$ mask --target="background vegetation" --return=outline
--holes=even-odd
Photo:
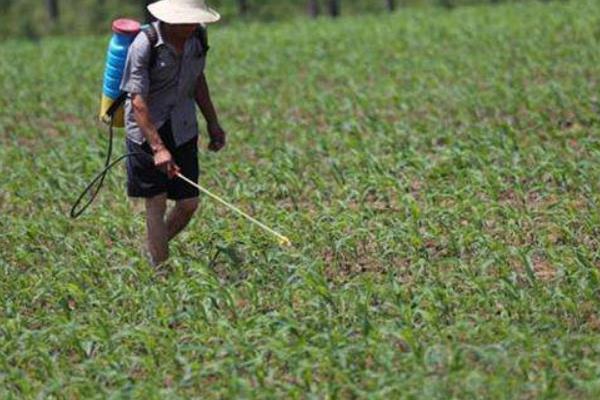
[[[154,0],[0,0],[0,39],[11,37],[27,37],[35,39],[42,35],[53,34],[74,34],[105,33],[110,30],[110,21],[123,16],[145,20],[145,4]],[[244,21],[284,21],[308,15],[312,3],[316,3],[321,15],[329,14],[331,1],[337,4],[342,15],[358,15],[384,13],[388,10],[390,0],[245,0],[246,10],[241,16],[241,0],[210,0],[209,4],[218,9],[223,16],[222,24],[227,24]],[[396,9],[404,9],[408,7],[436,5],[451,8],[458,6],[523,2],[529,0],[392,0]],[[55,8],[58,12],[58,17],[55,21],[51,17]]]

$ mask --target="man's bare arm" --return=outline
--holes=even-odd
[[[226,138],[226,133],[220,126],[214,105],[213,105],[205,75],[201,73],[197,80],[196,86],[195,97],[197,103],[207,123],[207,127],[210,138],[210,142],[208,148],[212,151],[219,151],[225,146]]]
[[[143,97],[138,94],[132,94],[132,107],[134,116],[137,123],[149,144],[153,151],[156,152],[165,147],[154,124],[151,120],[148,107]]]
[[[195,99],[208,125],[218,124],[218,118],[216,112],[210,96],[210,92],[208,86],[204,73],[201,73],[197,80],[195,95]]]
[[[154,155],[154,162],[156,167],[163,169],[171,177],[175,176],[180,171],[173,161],[172,156],[162,141],[158,132],[154,124],[151,120],[149,111],[146,102],[142,96],[138,94],[133,94],[132,101],[132,106],[135,119],[151,148]]]

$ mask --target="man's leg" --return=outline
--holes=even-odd
[[[167,197],[166,194],[161,194],[154,197],[146,199],[146,214],[147,235],[148,249],[152,258],[152,263],[156,266],[167,260],[169,255],[168,244],[168,238],[167,225],[165,221],[165,217]]]
[[[172,239],[187,226],[198,207],[199,201],[197,197],[177,201],[175,205],[169,213],[166,224],[168,241]]]

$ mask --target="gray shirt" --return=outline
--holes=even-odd
[[[157,129],[161,128],[167,120],[171,120],[171,126],[176,146],[183,144],[197,136],[198,132],[195,103],[195,92],[197,79],[204,69],[205,60],[200,39],[195,35],[186,41],[183,54],[178,55],[173,47],[164,41],[159,21],[153,24],[158,34],[158,39],[154,49],[155,55],[154,64],[150,66],[151,52],[151,44],[145,33],[138,34],[129,49],[120,89],[131,94],[141,94],[147,102],[151,119]],[[125,121],[128,139],[142,145],[145,138],[134,117],[130,97],[125,104]]]

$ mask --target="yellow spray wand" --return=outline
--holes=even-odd
[[[180,173],[177,173],[177,177],[178,177],[189,184],[193,186],[205,194],[224,205],[233,211],[247,219],[278,238],[279,244],[283,246],[291,246],[291,241],[285,236],[284,236],[257,220],[231,204],[192,181]]]

